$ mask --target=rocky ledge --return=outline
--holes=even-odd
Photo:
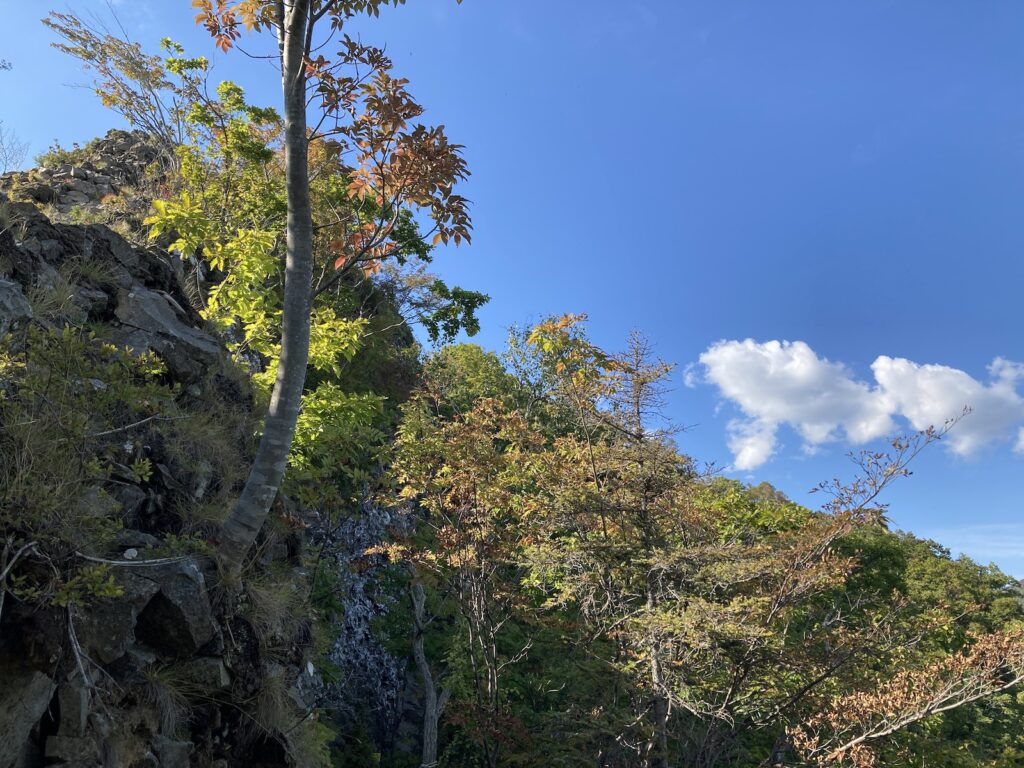
[[[160,157],[160,152],[156,146],[143,132],[112,130],[106,136],[91,143],[77,153],[82,156],[81,162],[59,162],[50,167],[42,167],[26,171],[15,171],[0,175],[0,192],[12,198],[53,206],[58,212],[67,213],[76,207],[98,205],[106,198],[137,186]]]
[[[246,598],[219,587],[213,558],[197,554],[166,556],[167,542],[176,532],[175,498],[197,503],[209,500],[210,488],[227,483],[214,467],[214,456],[183,468],[164,456],[160,422],[152,421],[141,438],[118,438],[152,466],[152,477],[130,477],[80,490],[77,512],[116,520],[121,529],[104,550],[78,553],[82,560],[102,564],[112,581],[111,595],[79,604],[31,604],[8,593],[0,606],[0,768],[115,766],[142,768],[287,765],[286,736],[247,712],[272,682],[289,712],[310,713],[318,683],[310,659],[308,626],[262,626],[237,605]],[[0,199],[6,225],[0,224],[0,342],[9,353],[31,343],[30,327],[59,333],[62,328],[85,328],[133,354],[153,353],[166,366],[167,387],[200,410],[203,402],[229,402],[235,410],[253,410],[252,398],[216,333],[206,327],[181,288],[178,265],[163,252],[134,246],[106,226],[56,223],[41,212],[41,202],[57,207],[95,203],[118,185],[131,182],[153,158],[137,135],[114,133],[98,145],[101,154],[117,155],[117,163],[102,161],[4,176],[0,188],[16,188],[35,203]],[[267,538],[259,568],[294,573],[298,545]],[[267,637],[272,636],[276,653],[267,653]]]

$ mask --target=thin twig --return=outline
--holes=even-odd
[[[136,567],[155,566],[180,562],[188,560],[188,556],[181,556],[138,561],[122,560],[113,560],[89,556],[76,551],[76,555],[87,561],[114,566],[132,566]]]
[[[121,427],[86,435],[87,438],[93,438],[106,436],[129,430],[154,420],[167,421],[179,420],[189,418],[189,416],[180,416],[174,417],[155,414],[133,423]]]

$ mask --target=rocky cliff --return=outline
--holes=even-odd
[[[161,152],[143,133],[112,130],[104,137],[91,142],[84,147],[50,153],[50,165],[23,171],[13,171],[0,175],[0,191],[10,197],[53,207],[58,212],[69,215],[75,208],[94,211],[119,195],[127,194],[137,202],[137,209],[143,212],[148,208],[148,201],[140,187],[147,176],[159,177]]]
[[[311,625],[301,613],[306,589],[300,565],[302,521],[269,523],[244,585],[221,583],[214,559],[217,524],[243,479],[258,420],[248,378],[194,309],[180,283],[181,267],[163,252],[133,244],[104,224],[66,222],[101,221],[124,204],[156,155],[140,135],[114,131],[75,161],[0,178],[0,562],[0,768],[43,766],[246,766],[302,764],[304,751],[314,749],[312,706],[318,683],[311,657]]]

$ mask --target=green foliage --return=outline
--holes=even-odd
[[[287,738],[288,751],[295,765],[310,768],[331,768],[335,764],[332,759],[332,745],[336,738],[336,733],[330,725],[314,717],[303,720],[300,724],[292,729]]]
[[[479,332],[479,322],[476,316],[476,311],[489,300],[488,296],[479,292],[469,291],[457,287],[449,288],[442,280],[436,280],[429,286],[429,292],[439,307],[423,317],[423,323],[432,341],[444,340],[452,341],[463,328],[470,337]]]
[[[194,102],[184,121],[191,141],[180,148],[182,192],[171,199],[154,201],[152,215],[146,220],[152,239],[166,242],[169,249],[210,270],[218,277],[204,297],[203,315],[222,330],[235,352],[261,361],[254,380],[264,397],[269,397],[279,359],[283,276],[280,229],[284,222],[283,170],[276,147],[280,123],[273,111],[249,106],[240,87],[222,82],[216,101]],[[306,393],[290,459],[289,492],[310,505],[338,504],[356,494],[368,480],[367,470],[374,465],[392,417],[375,382],[366,381],[367,372],[394,363],[395,320],[402,321],[384,300],[378,313],[365,313],[367,287],[342,280],[329,291],[319,293],[311,315],[309,369]],[[321,143],[311,146],[312,161],[334,169],[315,175],[312,187],[315,203],[336,212],[354,207],[331,149]],[[448,293],[438,303],[437,333],[455,332],[461,323],[473,325],[481,297],[464,292]],[[401,214],[397,228],[398,259],[428,254],[408,213]],[[372,200],[361,202],[358,217],[372,219],[375,205]],[[188,68],[180,58],[171,60],[170,69]]]
[[[797,529],[809,521],[809,511],[776,494],[767,494],[746,486],[739,481],[718,477],[699,489],[697,500],[700,506],[716,516],[716,525],[725,541],[742,537],[751,540]]]
[[[84,145],[79,145],[76,141],[69,149],[62,146],[55,139],[46,150],[38,155],[33,159],[37,167],[50,168],[66,164],[75,165],[81,164],[89,155],[98,140],[91,141]]]
[[[113,346],[86,329],[68,326],[56,331],[33,326],[23,339],[7,338],[10,345],[0,357],[0,529],[19,542],[37,542],[35,564],[16,570],[15,591],[32,600],[60,605],[100,597],[115,597],[109,573],[81,559],[82,554],[102,557],[127,520],[114,495],[117,488],[132,484],[144,488],[157,481],[153,454],[148,453],[147,431],[160,426],[166,451],[158,457],[168,471],[186,479],[202,465],[208,477],[202,503],[220,507],[233,491],[251,442],[252,423],[245,409],[216,397],[209,382],[203,384],[211,394],[208,401],[185,395],[177,385],[168,382],[164,365],[151,353],[138,356]],[[165,519],[174,526],[165,542],[167,553],[202,550],[200,503],[187,494],[178,494],[168,501]]]
[[[92,501],[82,492],[123,470],[135,474],[125,463],[123,434],[101,434],[120,424],[160,414],[172,404],[175,392],[159,382],[163,367],[151,355],[138,358],[104,345],[87,332],[69,327],[57,332],[32,329],[21,352],[8,352],[0,361],[0,378],[6,385],[0,401],[0,478],[0,518],[4,529],[46,543],[45,549],[96,548],[120,525],[116,515],[108,511],[101,491]]]
[[[294,473],[292,479],[297,485],[299,496],[308,503],[325,502],[331,500],[325,494],[324,482],[344,483],[348,488],[359,488],[371,480],[369,472],[386,438],[381,429],[382,399],[374,394],[348,394],[332,383],[324,382],[307,395],[298,421],[290,466]]]
[[[818,514],[793,503],[766,483],[753,487],[723,478],[697,476],[671,442],[671,428],[655,429],[659,382],[669,368],[646,359],[641,339],[620,355],[610,355],[588,341],[577,317],[565,316],[516,337],[505,359],[466,344],[442,349],[426,360],[423,389],[405,410],[396,447],[395,470],[402,495],[416,502],[424,520],[418,532],[379,549],[411,565],[427,589],[433,625],[427,656],[454,696],[443,740],[443,765],[593,765],[648,765],[650,751],[666,748],[669,764],[758,765],[766,761],[792,724],[806,722],[836,702],[838,719],[845,701],[903,675],[920,687],[931,669],[958,668],[960,654],[982,639],[1014,638],[1024,616],[1020,588],[1004,575],[909,536],[888,532],[857,497],[840,489],[844,502]],[[890,736],[873,738],[870,752],[887,767],[932,764],[1009,766],[1021,751],[1016,724],[1024,714],[1018,692],[1012,689],[939,715],[913,719]],[[906,452],[866,466],[865,487],[901,475]],[[501,631],[490,635],[488,620],[475,615],[478,600]],[[905,694],[894,690],[879,706],[899,706]],[[487,654],[473,648],[481,637],[494,642]],[[499,671],[481,688],[489,664]],[[396,618],[388,632],[402,631]]]
[[[88,565],[83,568],[66,580],[56,585],[50,601],[53,604],[65,608],[73,604],[82,604],[94,599],[109,599],[121,596],[124,592],[115,582],[108,566],[102,565]]]

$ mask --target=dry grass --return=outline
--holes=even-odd
[[[245,599],[242,613],[248,622],[253,626],[264,648],[271,648],[277,640],[286,639],[292,635],[295,622],[305,613],[305,592],[293,573],[269,572],[251,574],[244,585]]]
[[[158,716],[160,732],[165,735],[173,736],[186,725],[192,714],[192,709],[189,698],[196,693],[195,686],[170,665],[154,665],[143,670],[144,681],[140,686],[140,698],[142,703],[152,708]]]

